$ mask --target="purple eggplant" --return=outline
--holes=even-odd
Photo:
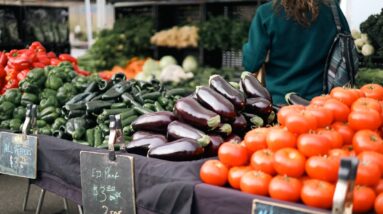
[[[222,124],[220,124],[218,128],[213,131],[216,134],[218,134],[222,136],[229,136],[232,132],[232,126],[230,124],[226,123]]]
[[[139,131],[135,132],[132,136],[132,140],[135,140],[140,139],[144,137],[153,136],[160,136],[164,137],[164,135],[159,134],[152,132],[142,131]]]
[[[225,81],[223,77],[219,75],[212,75],[209,80],[209,86],[227,99],[233,104],[238,111],[243,110],[245,106],[245,102],[246,102],[244,94],[240,92],[240,91],[236,89],[226,81]]]
[[[241,76],[241,85],[242,89],[249,98],[263,97],[271,102],[272,101],[271,96],[268,90],[260,83],[256,77],[249,72],[243,72]]]
[[[235,121],[231,124],[233,133],[240,134],[240,135],[244,134],[247,130],[248,124],[246,119],[243,114],[239,114],[236,118]]]
[[[290,105],[299,105],[308,106],[310,103],[310,101],[305,99],[294,92],[291,92],[287,94],[286,93],[285,98],[286,102]]]
[[[210,88],[205,86],[198,86],[195,92],[198,101],[205,107],[217,113],[218,114],[223,118],[230,120],[234,120],[236,116],[236,112],[233,104],[223,96],[217,92]]]
[[[183,138],[190,138],[195,140],[203,146],[209,144],[210,140],[209,136],[208,136],[203,132],[187,124],[177,121],[173,121],[168,125],[167,132],[167,136],[169,140],[177,140]]]
[[[221,116],[216,113],[205,108],[201,105],[194,99],[191,97],[186,97],[178,100],[175,105],[174,110],[175,114],[180,121],[184,122],[203,130],[212,130],[218,127],[221,121]]]
[[[212,157],[217,156],[219,147],[224,143],[224,141],[222,137],[218,135],[209,135],[210,139],[211,139],[211,143],[206,147],[205,148],[205,152],[204,156],[207,157]]]
[[[137,154],[141,155],[146,156],[149,150],[155,147],[163,145],[167,143],[167,139],[163,136],[159,136],[157,135],[155,136],[149,136],[134,140],[128,143],[126,147],[126,151],[130,153]]]
[[[262,117],[263,118],[267,118],[273,110],[273,108],[271,102],[265,98],[259,97],[255,98],[249,98],[247,99],[246,108],[246,112],[249,113],[258,115]]]
[[[149,131],[162,133],[166,133],[168,124],[175,120],[176,119],[173,113],[171,112],[166,111],[163,111],[159,112],[149,113],[142,115],[138,118],[132,123],[132,127],[134,131]]]
[[[195,140],[188,138],[182,138],[175,141],[170,142],[164,145],[158,146],[153,148],[149,150],[148,155],[148,157],[151,157],[165,160],[176,161],[185,161],[196,160],[201,158],[204,152],[204,148]]]
[[[223,141],[227,142],[239,144],[242,140],[242,138],[240,136],[233,134],[231,135],[224,139],[226,140]]]

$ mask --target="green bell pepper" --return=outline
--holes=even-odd
[[[77,91],[75,86],[71,83],[66,83],[58,89],[57,93],[57,97],[58,101],[62,104],[64,104],[77,94]]]
[[[28,81],[29,80],[25,79],[19,82],[19,89],[20,87],[21,91],[31,93],[38,93],[40,89],[40,88],[36,83]]]
[[[11,119],[15,107],[13,103],[6,101],[5,101],[0,104],[0,120],[4,120]]]
[[[22,121],[19,119],[12,119],[11,121],[10,119],[9,126],[10,130],[13,131],[20,132],[20,128],[22,124]]]
[[[51,106],[55,107],[58,107],[59,103],[58,105],[58,101],[56,97],[55,96],[51,96],[47,98],[41,100],[39,106],[41,109],[45,109],[47,107]]]
[[[13,118],[16,119],[24,120],[26,115],[26,108],[22,106],[18,106],[20,107],[16,107],[13,112]]]
[[[46,126],[47,125],[46,121],[42,120],[36,120],[36,124],[37,128],[42,128]]]
[[[56,76],[57,75],[49,75],[45,83],[45,87],[48,88],[55,90],[59,89],[63,84],[64,84],[62,79],[61,78]]]
[[[38,128],[38,132],[39,134],[48,135],[52,135],[51,128],[49,125],[46,125],[46,126],[42,128]]]
[[[22,97],[20,89],[16,88],[12,88],[14,89],[8,89],[4,95],[4,100],[12,103],[16,105],[19,105],[21,100],[21,95]]]
[[[26,106],[28,104],[37,104],[38,100],[38,96],[34,94],[30,93],[23,93],[22,97],[21,98],[21,105]]]
[[[31,83],[35,83],[36,86],[41,87],[43,86],[46,80],[46,77],[43,69],[37,68],[35,68],[28,73],[26,77],[26,80]]]
[[[48,99],[47,98],[52,96],[56,96],[57,92],[56,90],[48,89],[50,88],[45,88],[40,94],[40,100],[44,99]]]
[[[94,135],[95,129],[89,129],[87,130],[86,131],[86,141],[88,142],[89,146],[92,146],[93,147],[95,142],[95,138],[94,138],[95,136]]]
[[[86,122],[84,118],[80,117],[75,117],[77,118],[72,118],[67,121],[66,126],[66,132],[71,135],[73,139],[78,140],[79,140],[83,137],[86,132]]]
[[[63,118],[59,117],[55,119],[52,125],[52,129],[53,131],[58,130],[61,126],[66,124],[66,120]]]

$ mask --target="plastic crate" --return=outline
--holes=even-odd
[[[243,63],[243,58],[242,51],[238,50],[232,50],[228,51],[222,51],[222,67],[233,68],[235,68],[239,70],[243,70],[242,61]]]

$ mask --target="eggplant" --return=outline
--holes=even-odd
[[[265,118],[267,118],[273,110],[273,108],[271,102],[265,98],[261,97],[256,97],[258,98],[249,98],[247,99],[246,108],[246,112],[248,113],[255,114],[261,116],[265,121]]]
[[[299,105],[308,106],[310,103],[310,101],[303,98],[294,92],[290,92],[292,93],[289,93],[285,95],[285,99],[286,103],[288,103],[290,105]]]
[[[126,147],[126,151],[130,153],[137,154],[145,156],[147,155],[149,150],[155,147],[163,145],[167,143],[167,141],[165,137],[156,135],[157,136],[149,136],[134,140],[128,143]]]
[[[220,124],[218,128],[214,130],[214,133],[218,134],[222,136],[229,136],[232,132],[232,126],[230,124],[226,123],[222,124]]]
[[[233,104],[223,96],[217,92],[210,88],[205,86],[198,86],[195,91],[195,95],[198,101],[205,107],[215,112],[221,116],[223,118],[230,120],[234,120],[236,116],[236,112]]]
[[[182,138],[175,141],[170,142],[166,144],[152,148],[148,151],[148,157],[151,157],[165,160],[174,161],[185,161],[196,160],[201,158],[204,152],[204,149],[196,140],[188,138]]]
[[[245,102],[246,102],[244,94],[239,91],[226,81],[225,81],[223,77],[219,75],[212,75],[209,80],[209,86],[227,99],[233,104],[237,111],[243,110],[245,107]]]
[[[205,151],[204,156],[206,157],[210,157],[217,156],[219,147],[224,143],[224,141],[222,137],[218,135],[209,135],[210,139],[211,139],[210,143],[206,148],[205,146]]]
[[[249,123],[248,122],[248,127],[252,129],[255,128],[262,127],[266,124],[263,118],[257,115],[249,113],[243,113],[243,114],[248,121]]]
[[[208,136],[203,132],[187,124],[177,121],[173,121],[168,125],[167,130],[167,136],[169,140],[177,140],[183,138],[190,138],[196,140],[200,145],[205,146],[209,144],[210,140],[209,136]]]
[[[249,72],[243,72],[241,76],[241,80],[240,81],[242,89],[249,98],[253,98],[262,97],[270,101],[271,103],[272,99],[271,96],[269,92],[258,80],[258,79]]]
[[[191,97],[186,97],[178,100],[175,105],[174,110],[176,117],[181,121],[192,125],[200,129],[205,130],[213,130],[218,127],[221,121],[221,116],[216,113],[205,108],[201,105],[194,99]]]
[[[241,135],[245,133],[247,130],[248,124],[246,119],[243,114],[239,114],[236,118],[234,122],[231,124],[233,133],[241,134]]]
[[[163,135],[152,132],[142,131],[138,131],[136,132],[132,135],[132,140],[136,140],[146,137],[155,136],[159,136],[166,137]]]
[[[160,112],[156,112],[144,114],[142,115],[138,118],[132,123],[132,127],[134,131],[150,131],[162,133],[166,133],[168,124],[175,120],[176,119],[173,113],[171,112],[164,111]]]
[[[238,144],[241,143],[242,139],[240,136],[233,134],[231,135],[224,139],[226,140],[223,141],[227,142],[234,143]]]

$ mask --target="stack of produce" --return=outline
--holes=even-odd
[[[49,65],[56,66],[63,62],[70,62],[72,65],[76,73],[82,75],[89,75],[89,72],[79,69],[77,65],[77,60],[73,57],[67,54],[60,54],[58,58],[53,52],[46,52],[46,49],[38,42],[33,42],[28,49],[14,50],[9,51],[11,52],[0,52],[0,93],[3,94],[9,89],[18,87],[19,82],[25,78],[29,71],[35,68],[43,68]]]
[[[127,151],[133,153],[161,159],[176,161],[185,161],[198,159],[202,157],[206,157],[215,156],[220,145],[225,141],[239,141],[242,139],[237,135],[241,135],[250,127],[267,125],[263,121],[272,122],[274,118],[270,95],[254,76],[245,71],[242,76],[240,84],[243,92],[231,85],[218,75],[211,76],[209,82],[209,86],[198,86],[193,96],[189,96],[178,100],[175,105],[173,112],[166,111],[148,114],[143,115],[133,122],[132,129],[136,132],[133,136],[133,140],[127,146]]]
[[[356,85],[361,86],[366,85],[364,84],[374,83],[378,84],[383,85],[383,69],[375,68],[363,68],[359,70],[357,75],[356,78]]]
[[[198,47],[199,36],[198,35],[198,28],[194,26],[190,26],[186,25],[187,26],[178,27],[174,27],[170,29],[158,32],[152,36],[150,40],[151,44],[159,46],[169,47],[180,48],[194,47]]]
[[[230,186],[243,192],[265,196],[276,199],[294,202],[300,201],[309,206],[327,209],[331,208],[339,169],[340,157],[356,156],[360,162],[358,166],[353,201],[353,211],[367,213],[375,207],[375,211],[380,214],[383,209],[383,181],[382,177],[383,169],[383,125],[383,86],[375,84],[369,84],[358,89],[334,88],[329,95],[314,97],[308,106],[292,105],[281,108],[278,114],[278,121],[280,125],[267,128],[257,128],[248,132],[240,144],[226,143],[222,144],[218,151],[218,160],[207,160],[200,169],[200,176],[203,182],[214,185],[223,186],[228,182]]]
[[[98,73],[101,78],[107,80],[111,79],[115,74],[119,73],[123,73],[126,77],[128,79],[132,79],[136,77],[140,72],[142,72],[144,64],[146,61],[146,59],[140,59],[136,57],[133,57],[133,58],[129,60],[124,68],[120,66],[116,65],[109,71],[110,70],[103,71]]]
[[[372,44],[376,49],[376,55],[382,57],[383,55],[383,36],[382,38],[383,30],[383,8],[380,13],[381,14],[376,14],[369,16],[367,20],[362,23],[361,22],[360,28],[362,33],[366,33],[370,39]]]

